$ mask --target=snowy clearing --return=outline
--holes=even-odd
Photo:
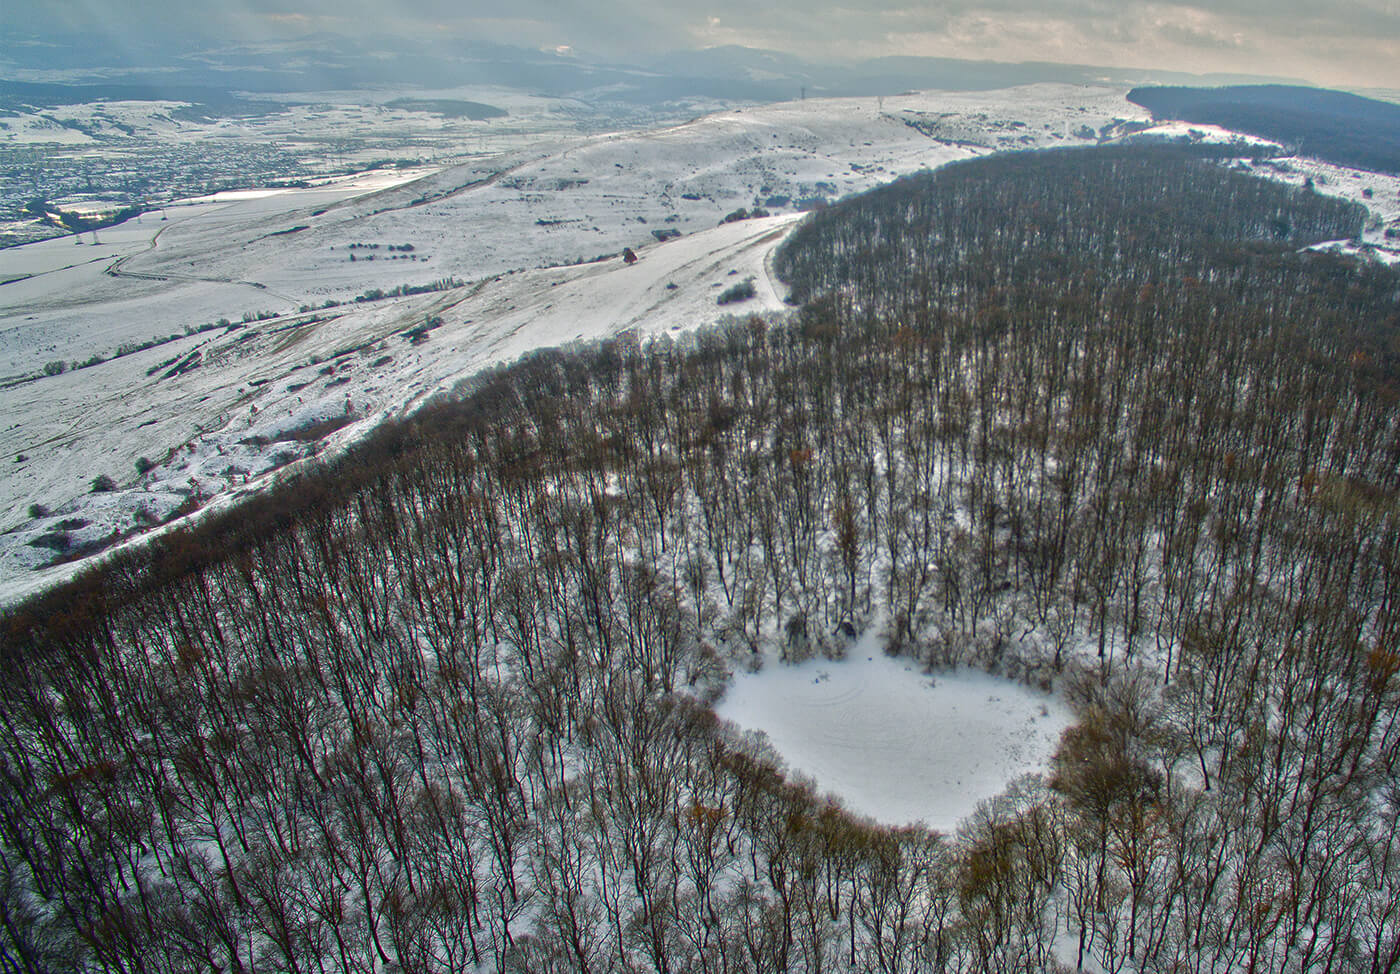
[[[852,647],[845,661],[812,660],[793,666],[771,663],[757,674],[738,674],[716,708],[718,715],[746,730],[762,731],[793,772],[814,778],[820,791],[833,793],[851,810],[885,824],[923,823],[950,832],[983,801],[1001,793],[1017,776],[1044,771],[1062,732],[1072,723],[1072,714],[1056,697],[986,673],[971,671],[927,674],[911,661],[886,656],[872,632]]]

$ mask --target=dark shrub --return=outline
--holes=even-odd
[[[756,289],[752,279],[747,279],[721,292],[716,303],[723,305],[745,301],[755,297]]]

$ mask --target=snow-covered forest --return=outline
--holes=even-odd
[[[626,337],[531,354],[233,511],[167,534],[7,613],[0,622],[0,967],[18,971],[564,972],[993,971],[1394,971],[1400,968],[1400,507],[1400,277],[1391,269],[1305,248],[1361,233],[1361,208],[1231,171],[1214,158],[1170,149],[1114,149],[994,156],[907,179],[813,214],[777,256],[801,310],[643,342]],[[1045,777],[1021,779],[950,834],[865,821],[785,776],[772,751],[718,722],[711,708],[734,670],[841,654],[873,627],[889,651],[934,670],[967,665],[1057,691],[1077,712]]]

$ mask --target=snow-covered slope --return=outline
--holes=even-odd
[[[803,200],[833,199],[917,170],[992,149],[1084,142],[1075,128],[1099,129],[1142,114],[1118,90],[1046,85],[983,96],[926,94],[884,99],[813,100],[726,112],[661,130],[553,142],[444,170],[416,181],[347,199],[339,187],[279,193],[216,208],[170,208],[166,222],[148,213],[139,226],[100,232],[101,246],[75,246],[69,238],[48,242],[45,259],[82,267],[0,288],[0,375],[23,372],[54,358],[80,359],[109,349],[91,347],[94,337],[129,328],[128,340],[143,340],[221,317],[239,318],[244,311],[288,310],[405,284],[423,284],[449,276],[475,281],[515,269],[570,263],[654,241],[653,231],[689,233],[713,227],[727,214],[759,204],[774,212],[796,212]],[[5,253],[2,279],[28,272],[27,247]],[[8,334],[18,322],[26,322],[22,337]]]
[[[0,548],[0,585],[35,578],[26,569],[52,556],[60,532],[76,547],[162,519],[183,504],[250,489],[249,480],[321,450],[320,436],[339,426],[339,442],[448,388],[484,364],[510,360],[533,348],[629,330],[653,333],[690,327],[724,314],[716,296],[737,281],[754,278],[757,295],[738,310],[776,309],[782,302],[764,264],[794,215],[733,223],[648,249],[632,266],[617,258],[583,265],[524,271],[445,291],[348,306],[220,329],[4,390],[8,415],[24,418],[0,432],[8,469],[3,484],[9,543]],[[93,493],[90,484],[104,474],[120,489]],[[40,502],[54,513],[33,519],[26,508]]]
[[[766,272],[766,260],[805,206],[866,189],[902,174],[991,151],[1074,144],[1141,131],[1147,118],[1121,89],[1040,84],[1001,92],[912,94],[881,99],[811,100],[725,112],[655,131],[532,143],[488,159],[425,174],[387,172],[306,189],[230,194],[183,203],[106,230],[0,252],[0,601],[34,588],[69,568],[37,570],[62,554],[146,529],[177,511],[222,502],[299,458],[344,442],[490,363],[507,360],[533,348],[629,330],[653,333],[698,326],[721,315],[782,308],[783,294]],[[1400,185],[1369,177],[1328,178],[1325,190],[1370,191],[1389,221]],[[745,303],[719,306],[718,294],[752,276],[758,295]],[[356,296],[448,281],[444,290],[358,302]],[[774,215],[722,224],[724,217],[757,204]],[[30,377],[97,357],[101,364],[34,379]],[[115,358],[112,353],[155,340],[162,344]],[[630,246],[642,259],[629,267],[617,255]],[[93,493],[91,483],[105,475],[116,489]],[[233,324],[197,332],[222,318]]]

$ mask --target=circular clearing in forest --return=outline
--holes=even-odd
[[[793,666],[771,663],[758,673],[737,675],[716,708],[718,715],[745,730],[762,731],[791,771],[814,779],[820,792],[834,794],[853,812],[892,826],[918,822],[949,832],[982,801],[1000,794],[1018,775],[1045,770],[1064,729],[1074,721],[1071,711],[1053,695],[975,670],[927,674],[914,661],[886,656],[871,633],[853,646],[844,661],[812,660]]]

